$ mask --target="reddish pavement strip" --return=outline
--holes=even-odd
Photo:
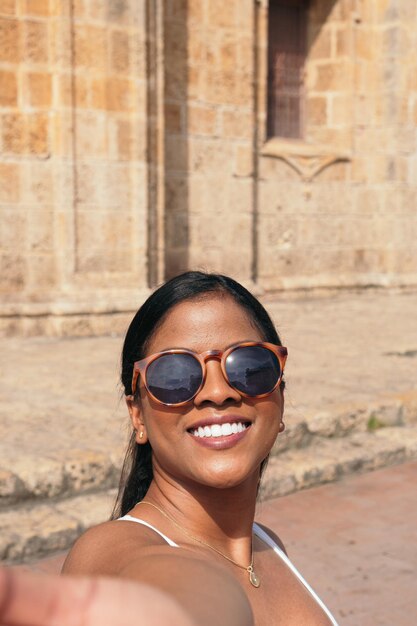
[[[415,626],[417,622],[417,461],[348,478],[341,481],[266,502],[259,507],[258,517],[281,537],[293,562],[332,611],[342,626]]]
[[[292,560],[331,610],[342,626],[415,626],[417,622],[417,500],[416,493],[417,461],[347,478],[340,481],[258,504],[258,519],[272,528],[282,539]],[[59,571],[65,556],[61,554],[30,565],[32,569],[51,573]]]

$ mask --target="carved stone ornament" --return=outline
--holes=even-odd
[[[334,163],[341,162],[349,162],[352,156],[346,152],[335,152],[331,151],[330,147],[310,144],[300,141],[292,141],[278,138],[274,138],[266,142],[261,150],[261,155],[281,159],[290,165],[301,177],[303,181],[309,182],[323,170]]]

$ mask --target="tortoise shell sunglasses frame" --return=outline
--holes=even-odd
[[[204,385],[207,374],[206,362],[210,359],[216,359],[220,362],[223,375],[228,384],[233,388],[237,390],[239,394],[245,397],[256,398],[261,398],[266,397],[275,391],[282,379],[288,352],[286,347],[266,342],[247,341],[234,344],[230,346],[224,351],[218,350],[211,350],[200,353],[197,353],[191,350],[180,348],[176,348],[156,353],[138,361],[134,362],[133,367],[132,386],[132,396],[136,393],[139,375],[141,376],[148,394],[158,403],[167,406],[181,406],[190,402],[200,391]],[[164,402],[157,398],[150,390],[147,383],[147,370],[151,363],[162,356],[170,354],[185,354],[193,356],[200,364],[202,369],[202,381],[195,393],[188,399],[184,401],[176,403],[170,403]],[[280,375],[274,387],[268,392],[256,395],[248,394],[236,388],[230,383],[226,370],[226,361],[229,355],[237,349],[247,347],[254,347],[264,347],[273,353],[278,359],[280,366]]]

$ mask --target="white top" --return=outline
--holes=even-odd
[[[333,616],[323,602],[292,563],[286,554],[266,532],[258,525],[254,522],[253,529],[256,536],[257,536],[269,546],[271,547],[278,556],[290,569],[304,586],[326,614],[329,618],[333,626],[338,626],[338,624]],[[169,538],[156,528],[144,520],[128,515],[123,516],[117,521],[132,521],[143,525],[151,529],[165,540],[171,547],[180,547],[176,543]]]

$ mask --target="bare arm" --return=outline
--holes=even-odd
[[[135,582],[158,591],[182,609],[193,625],[204,626],[253,626],[253,617],[249,602],[243,588],[227,569],[193,551],[181,548],[172,548],[164,543],[151,546],[140,544],[136,529],[120,525],[116,527],[107,524],[88,531],[76,544],[65,563],[63,573],[75,576],[93,576],[104,575]],[[172,626],[175,621],[167,622],[167,626]]]

